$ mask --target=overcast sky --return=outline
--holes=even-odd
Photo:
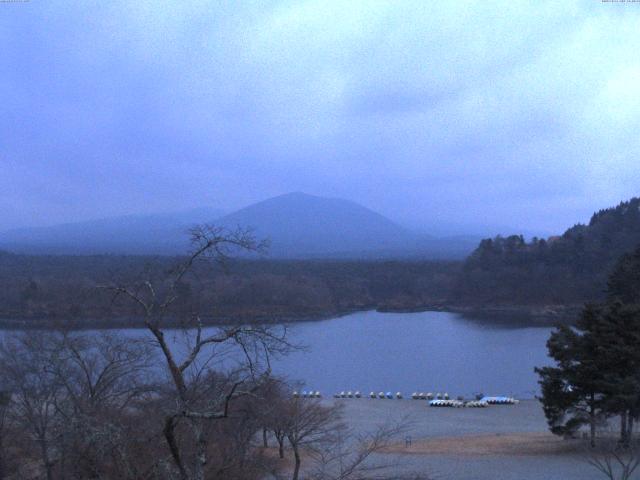
[[[640,194],[640,3],[604,3],[599,0],[573,1],[354,1],[240,2],[132,0],[82,1],[31,0],[27,3],[0,3],[0,230],[124,214],[164,211],[210,206],[229,210],[281,193],[296,191],[352,199],[410,226],[434,229],[437,223],[462,232],[483,225],[552,233],[589,218],[592,211]]]

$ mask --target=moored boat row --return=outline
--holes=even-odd
[[[436,393],[435,395],[430,392],[413,392],[411,398],[415,400],[427,400],[429,405],[433,407],[449,407],[458,408],[462,407],[473,408],[483,408],[492,405],[516,405],[520,401],[512,397],[502,396],[477,396],[475,400],[464,400],[462,396],[455,399],[451,399],[448,393]],[[370,399],[404,399],[402,392],[396,392],[395,394],[390,391],[385,392],[383,391],[378,392],[372,391],[368,394]],[[359,399],[363,397],[362,392],[357,391],[343,391],[333,394],[334,398],[347,399]],[[322,398],[320,391],[308,390],[292,392],[295,398]]]
[[[423,392],[412,392],[411,398],[415,400],[432,400],[436,399],[441,400],[449,400],[449,394],[447,393],[441,394],[443,393],[438,393],[434,394],[430,392],[425,393]]]
[[[320,391],[312,391],[314,390],[308,391],[304,390],[300,392],[296,391],[293,392],[293,397],[298,398],[302,397],[303,398],[322,398]]]
[[[480,399],[490,405],[513,405],[519,403],[519,400],[512,398],[514,397],[498,396],[485,396]]]

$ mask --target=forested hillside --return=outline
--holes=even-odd
[[[194,276],[181,283],[180,298],[171,313],[176,322],[195,311],[203,313],[207,322],[259,321],[264,322],[292,321],[330,316],[362,309],[405,310],[437,308],[470,312],[483,311],[492,315],[504,312],[510,318],[520,311],[538,316],[570,317],[582,303],[602,300],[608,275],[619,258],[640,244],[640,199],[635,198],[616,207],[595,212],[588,225],[575,225],[561,236],[527,241],[521,236],[498,237],[484,240],[465,262],[404,260],[302,260],[246,259],[233,261],[224,269],[203,263],[194,269]],[[127,256],[106,255],[88,256],[32,256],[0,252],[0,320],[5,326],[73,321],[84,325],[127,325],[138,314],[118,299],[114,299],[98,287],[116,281],[125,283],[146,278],[158,280],[179,261],[179,257]],[[567,307],[548,311],[547,306]]]
[[[546,240],[534,238],[527,243],[522,236],[499,237],[483,240],[465,263],[455,286],[453,297],[459,302],[469,304],[518,304],[522,305],[539,304],[575,304],[602,299],[606,285],[606,279],[616,262],[622,255],[631,251],[640,244],[640,198],[634,198],[613,208],[601,210],[593,215],[588,225],[575,225],[559,237],[552,237]]]
[[[179,299],[170,313],[177,322],[198,310],[206,322],[251,321],[273,322],[324,317],[356,310],[379,308],[387,310],[418,309],[427,305],[444,303],[454,280],[460,262],[398,261],[311,261],[237,260],[223,267],[202,262],[194,268],[194,274],[180,284]],[[0,325],[37,325],[41,323],[71,322],[86,326],[94,325],[113,326],[131,324],[131,318],[141,313],[131,310],[131,304],[99,288],[114,282],[128,283],[148,278],[159,282],[180,259],[168,257],[116,256],[28,256],[0,252]]]

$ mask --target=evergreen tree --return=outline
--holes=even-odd
[[[598,334],[602,355],[603,369],[606,373],[605,392],[608,412],[621,415],[620,438],[623,445],[628,445],[632,435],[634,422],[640,415],[640,247],[632,253],[624,255],[618,262],[608,280],[607,299],[605,311],[601,317]]]
[[[596,429],[598,418],[603,415],[603,378],[597,340],[592,332],[598,321],[601,312],[596,306],[588,305],[584,310],[575,329],[563,325],[552,333],[547,343],[549,354],[556,362],[556,367],[535,368],[539,375],[542,394],[540,398],[551,432],[558,435],[573,436],[582,425],[589,425],[591,446],[595,445]]]
[[[622,256],[616,265],[608,280],[607,297],[607,301],[610,305],[615,302],[630,306],[640,307],[640,246],[633,252]]]
[[[640,247],[634,253],[625,255],[619,260],[609,278],[606,303],[598,306],[592,305],[586,306],[575,328],[561,327],[552,333],[547,345],[550,357],[556,361],[557,366],[535,369],[539,375],[542,392],[541,400],[551,431],[557,434],[572,434],[584,424],[590,424],[591,444],[595,443],[596,424],[598,417],[618,415],[620,419],[620,440],[623,445],[628,445],[632,435],[634,421],[640,416]]]

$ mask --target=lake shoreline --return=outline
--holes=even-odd
[[[368,311],[319,322],[295,323],[273,327],[280,333],[286,333],[289,343],[305,347],[273,358],[272,371],[274,375],[288,378],[295,383],[301,382],[299,389],[319,391],[327,398],[341,391],[359,391],[367,395],[372,391],[401,392],[408,398],[415,391],[449,394],[452,399],[460,396],[470,399],[480,394],[512,396],[519,399],[532,398],[538,391],[533,367],[546,365],[548,360],[544,346],[550,331],[548,327],[515,328],[480,324],[465,319],[456,313],[438,312],[408,313],[384,313]],[[185,347],[184,330],[167,327],[165,332],[180,353]],[[131,338],[150,338],[146,328],[110,329],[109,331]],[[8,330],[0,333],[7,337],[20,330]],[[100,334],[100,330],[85,329],[86,334]],[[376,341],[379,348],[372,350],[372,346]],[[226,359],[234,362],[234,354]],[[214,330],[207,327],[205,335]]]
[[[398,442],[387,447],[383,452],[389,454],[412,455],[454,455],[462,457],[469,456],[519,456],[578,455],[584,453],[586,446],[584,440],[578,439],[567,439],[554,435],[548,431],[544,432],[522,432],[517,431],[510,433],[497,433],[467,434],[434,438],[423,438],[412,440],[411,445],[407,446],[404,442]]]
[[[530,326],[553,326],[559,324],[574,324],[584,305],[468,305],[446,304],[439,308],[433,305],[430,311],[444,311],[460,314],[469,319],[494,324],[504,324]]]
[[[301,323],[324,321],[343,317],[356,313],[374,311],[381,313],[410,313],[433,312],[456,313],[471,321],[516,327],[549,326],[574,323],[582,307],[578,305],[461,305],[445,303],[435,303],[420,306],[402,307],[384,305],[338,310],[330,312],[310,314],[270,315],[255,315],[247,319],[239,315],[212,317],[201,317],[203,325],[209,327],[221,327],[242,324],[277,325],[290,325]],[[116,318],[92,320],[82,319],[63,320],[59,318],[45,318],[41,317],[29,318],[0,318],[0,330],[62,329],[67,330],[101,330],[145,328],[142,317],[126,318]],[[164,320],[165,328],[181,328],[187,325],[182,319],[169,317]]]
[[[459,480],[510,480],[514,478],[521,480],[597,480],[601,474],[586,461],[584,441],[579,439],[566,440],[550,433],[541,404],[536,400],[524,400],[514,406],[492,406],[482,409],[453,409],[428,407],[424,401],[406,400],[339,400],[345,407],[345,422],[358,433],[368,432],[387,419],[397,420],[410,417],[406,432],[396,438],[379,454],[383,461],[402,466],[406,472],[424,472],[436,478],[455,478]]]

